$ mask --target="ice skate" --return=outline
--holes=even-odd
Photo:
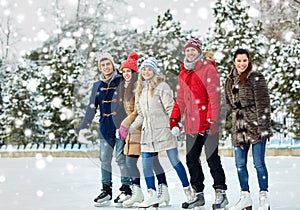
[[[270,205],[268,200],[267,191],[263,191],[259,192],[259,206],[258,210],[270,210]]]
[[[125,208],[132,207],[135,203],[139,203],[143,202],[144,198],[142,191],[140,187],[141,186],[133,185],[132,190],[132,196],[128,199],[126,200],[122,203],[123,207],[127,207]]]
[[[190,201],[194,200],[195,196],[195,193],[193,189],[191,188],[193,187],[188,186],[186,187],[183,188],[183,189],[188,201]]]
[[[250,192],[246,191],[241,191],[240,195],[240,199],[239,200],[234,206],[229,209],[231,210],[252,210],[252,201],[251,197]]]
[[[152,189],[148,189],[148,192],[147,197],[143,202],[139,204],[138,209],[146,209],[150,207],[154,207],[154,208],[158,209],[159,203],[156,191]]]
[[[213,209],[216,210],[227,210],[228,200],[226,196],[225,190],[217,189],[216,188],[215,195],[215,202],[212,206]]]
[[[98,196],[94,199],[95,205],[95,207],[98,207],[107,206],[111,204],[112,194],[112,190],[111,186],[107,185],[103,185],[103,189],[100,191],[102,191],[99,196]]]
[[[163,184],[160,184],[158,187],[158,197],[159,205],[163,204],[163,203],[167,204],[165,205],[168,206],[170,201],[169,192],[168,194],[168,189],[167,185]]]
[[[122,192],[117,196],[118,197],[114,199],[114,203],[118,204],[117,205],[117,206],[122,207],[122,203],[127,200],[132,196],[132,192],[130,186],[128,185],[123,185],[118,189]]]
[[[182,203],[182,208],[185,209],[203,210],[206,208],[204,208],[205,202],[204,196],[203,192],[197,192],[199,193],[195,193],[195,196],[193,200],[186,202]]]

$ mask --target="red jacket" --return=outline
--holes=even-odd
[[[178,122],[181,120],[181,115],[184,114],[184,129],[186,134],[196,134],[205,131],[210,128],[210,123],[207,121],[218,121],[218,117],[220,106],[220,77],[218,72],[214,61],[206,60],[201,61],[198,61],[196,64],[194,69],[189,71],[185,68],[183,63],[181,64],[180,73],[178,79],[178,89],[176,101],[171,116],[170,128],[174,127],[176,124],[172,123],[172,120]]]

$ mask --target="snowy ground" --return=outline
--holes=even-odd
[[[66,210],[99,209],[93,205],[93,198],[99,194],[100,190],[100,186],[99,159],[88,158],[54,158],[50,156],[44,157],[37,155],[36,158],[0,158],[0,210]],[[300,210],[300,166],[300,157],[267,157],[267,164],[269,172],[269,176],[270,186],[269,190],[272,210],[278,209],[279,210]],[[167,179],[169,186],[169,191],[171,198],[171,206],[165,207],[161,207],[161,209],[180,209],[181,204],[185,199],[183,191],[175,171],[171,169],[167,159],[164,157],[160,157],[167,171]],[[227,194],[231,206],[238,200],[239,188],[233,157],[223,157],[222,160],[227,178],[228,189]],[[210,209],[214,198],[214,193],[212,187],[212,182],[206,162],[202,161],[206,175],[205,188],[206,209]],[[254,209],[257,209],[258,201],[258,185],[255,178],[256,174],[252,162],[252,157],[249,161],[250,184],[252,196],[254,203]],[[114,175],[113,179],[114,185],[113,191],[114,197],[118,194],[118,189],[120,185],[118,172],[114,171]],[[107,207],[101,207],[104,209],[116,209],[114,205]],[[142,181],[143,190],[145,193],[145,182]]]

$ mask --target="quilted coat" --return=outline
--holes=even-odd
[[[141,152],[157,152],[169,150],[177,147],[177,140],[170,131],[169,119],[174,103],[172,91],[170,87],[166,82],[162,81],[158,84],[154,91],[154,95],[152,97],[149,91],[149,83],[146,81],[144,81],[142,91],[140,97],[136,97],[136,106],[138,113],[138,115],[134,122],[131,126],[132,129],[136,129],[142,124],[141,143]]]

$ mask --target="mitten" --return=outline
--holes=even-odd
[[[115,137],[119,139],[120,139],[120,130],[118,129],[116,129],[115,133]]]
[[[178,127],[179,128],[178,120],[174,118],[170,118],[170,131],[171,129],[171,132],[174,127]]]
[[[87,144],[90,142],[86,139],[85,135],[88,133],[88,129],[83,129],[81,130],[80,130],[78,135],[78,139],[77,139],[79,143],[83,144]]]
[[[120,139],[121,139],[125,140],[128,134],[128,128],[125,127],[121,125],[119,129],[120,133]]]
[[[176,137],[178,137],[180,135],[180,131],[179,127],[173,127],[171,131],[172,134]]]
[[[262,133],[258,135],[258,139],[263,142],[265,142],[269,140],[270,138],[270,136],[271,135]]]

